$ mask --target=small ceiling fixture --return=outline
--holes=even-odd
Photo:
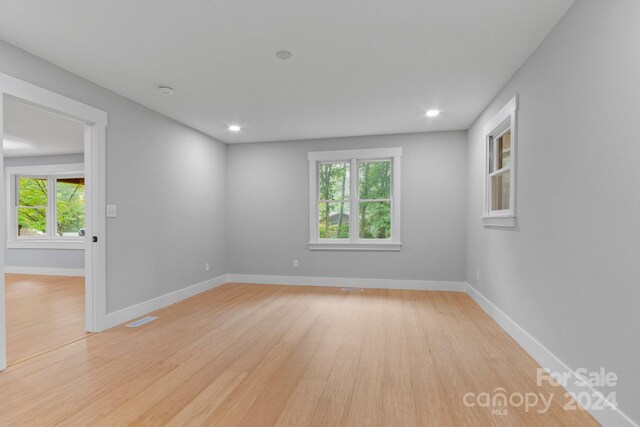
[[[161,85],[162,86],[158,86],[158,90],[161,94],[166,95],[173,95],[175,91],[174,90],[173,88],[169,86]]]
[[[283,60],[287,60],[287,59],[291,58],[292,54],[291,52],[285,50],[281,50],[277,52],[276,53],[276,57]]]
[[[426,116],[429,117],[435,117],[439,115],[440,113],[440,111],[435,109],[431,109],[426,112]]]
[[[241,130],[241,127],[238,125],[230,125],[229,127],[228,125],[228,130],[233,132],[237,132]]]

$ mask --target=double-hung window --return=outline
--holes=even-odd
[[[74,241],[79,249],[85,239],[85,185],[83,164],[70,164],[66,165],[7,167],[8,247],[49,247],[56,245],[65,248],[72,248]]]
[[[376,149],[309,152],[310,174],[310,248],[328,250],[400,250],[400,160],[402,152],[401,148],[382,148]]]
[[[484,127],[485,141],[485,197],[483,223],[488,226],[514,227],[516,214],[515,206],[516,198],[516,134],[518,99],[516,94]]]

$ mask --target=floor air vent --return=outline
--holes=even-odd
[[[141,326],[154,320],[158,318],[157,317],[151,316],[147,316],[143,318],[142,318],[131,323],[126,325],[128,327],[132,327],[132,328]]]
[[[340,291],[345,292],[363,292],[363,288],[348,287],[344,287],[340,289],[342,290]]]

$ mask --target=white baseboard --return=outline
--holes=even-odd
[[[430,281],[408,280],[376,279],[335,278],[324,277],[253,275],[237,274],[230,274],[228,275],[221,275],[217,277],[126,308],[107,314],[104,322],[99,327],[99,331],[103,331],[147,314],[226,283],[274,284],[308,286],[345,287],[355,287],[385,289],[449,291],[464,292],[466,288],[466,282]]]
[[[288,285],[338,287],[356,287],[367,288],[465,292],[535,360],[543,367],[555,372],[569,372],[572,376],[565,390],[575,393],[587,392],[592,395],[597,395],[597,391],[589,385],[579,386],[579,378],[576,373],[520,326],[472,286],[465,282],[408,280],[341,278],[300,276],[253,275],[243,274],[229,274],[220,276],[112,313],[107,314],[105,323],[99,330],[108,329],[218,286],[225,283],[277,284]],[[605,426],[614,426],[637,427],[639,426],[618,408],[604,410],[589,410],[590,414],[600,423]]]
[[[289,285],[312,286],[337,287],[353,287],[379,289],[415,290],[448,291],[464,292],[466,289],[466,282],[409,280],[381,279],[346,278],[324,277],[300,276],[253,275],[240,274],[227,274],[227,280],[231,283],[270,284]]]
[[[4,273],[25,274],[41,275],[64,276],[84,276],[85,274],[84,269],[63,268],[43,267],[15,266],[4,266]]]
[[[571,377],[565,389],[576,394],[586,392],[593,396],[599,395],[597,391],[589,385],[579,386],[580,381],[574,370],[571,369],[556,356],[527,332],[471,285],[466,284],[466,293],[535,360],[543,367],[553,372],[570,373]],[[625,414],[617,408],[600,410],[589,410],[590,414],[600,423],[604,426],[631,426],[638,427],[638,425]]]
[[[111,313],[107,314],[103,325],[99,325],[99,331],[101,331],[114,327],[131,320],[180,301],[219,286],[227,282],[227,275],[220,275],[220,276],[187,287],[143,302]]]

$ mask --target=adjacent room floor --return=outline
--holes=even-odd
[[[25,359],[62,345],[85,335],[85,302],[84,277],[78,277],[14,274],[5,274],[7,329],[7,361],[10,366]]]
[[[227,284],[157,312],[158,319],[134,329],[122,326],[89,337],[14,366],[0,374],[0,424],[63,425],[197,425],[236,426],[375,425],[386,426],[419,425],[598,425],[584,410],[563,411],[566,401],[560,388],[536,385],[536,363],[464,293],[376,290],[348,294],[336,288]],[[466,393],[492,392],[500,386],[507,392],[555,394],[547,413],[510,406],[507,412],[493,415],[490,408],[466,406],[462,401]]]

